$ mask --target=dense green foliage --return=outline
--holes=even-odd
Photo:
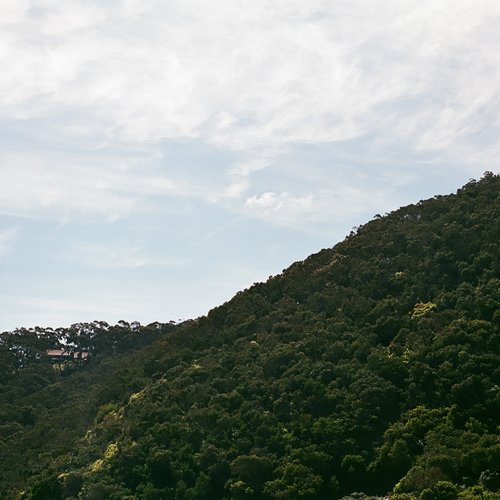
[[[21,489],[23,498],[142,499],[291,499],[363,498],[393,492],[393,498],[414,499],[499,498],[500,327],[500,177],[488,173],[478,182],[472,181],[454,195],[437,197],[372,220],[331,249],[324,250],[239,294],[204,317],[178,325],[77,325],[68,330],[10,332],[0,338],[0,498],[16,498]],[[94,353],[88,363],[56,367],[42,353],[61,342],[57,334]]]

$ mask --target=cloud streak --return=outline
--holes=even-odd
[[[0,259],[6,256],[10,253],[12,246],[13,245],[17,235],[17,231],[14,229],[10,229],[8,230],[0,231]]]
[[[104,269],[133,269],[151,267],[181,268],[189,265],[191,261],[188,259],[168,259],[161,257],[152,256],[139,245],[82,244],[78,246],[73,253],[77,260],[89,266]]]
[[[42,151],[0,151],[0,165],[3,187],[0,191],[0,213],[6,214],[64,218],[68,216],[100,216],[112,221],[124,216],[133,211],[147,211],[151,204],[148,200],[155,197],[188,195],[196,192],[196,188],[176,183],[154,169],[149,169],[141,165],[139,169],[132,158],[107,157],[97,158],[93,155],[79,153],[73,154],[40,150]]]

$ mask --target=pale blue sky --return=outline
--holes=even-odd
[[[487,170],[498,172],[500,109],[500,4],[495,0],[454,1],[396,0],[263,1],[125,0],[0,0],[0,331],[22,326],[62,326],[81,321],[165,321],[199,316],[249,285],[278,273],[293,262],[341,240],[353,227],[395,208],[438,194],[447,194]]]

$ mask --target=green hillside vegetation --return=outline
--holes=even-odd
[[[79,324],[67,329],[36,329],[5,332],[0,339],[0,498],[51,499],[290,499],[360,499],[391,494],[392,499],[500,499],[500,443],[498,434],[500,409],[500,177],[487,172],[480,181],[471,181],[454,195],[440,196],[398,210],[361,226],[342,242],[292,265],[281,274],[237,294],[233,299],[200,318],[180,324]],[[91,353],[88,361],[56,363],[45,355],[47,348],[63,346]]]

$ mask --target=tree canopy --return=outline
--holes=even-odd
[[[366,498],[387,495],[402,499],[498,498],[500,486],[498,424],[500,412],[500,249],[500,177],[487,172],[480,181],[471,181],[454,195],[438,196],[375,218],[334,246],[293,265],[265,283],[257,283],[203,317],[180,324],[78,324],[66,329],[30,329],[2,333],[0,342],[0,497],[35,499],[289,499]],[[91,353],[88,361],[56,363],[46,355],[48,349],[62,346]]]

